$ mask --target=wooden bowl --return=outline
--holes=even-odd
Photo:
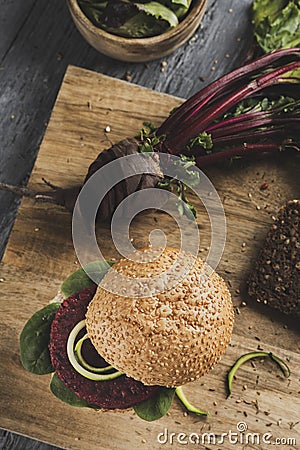
[[[206,7],[207,0],[195,0],[188,15],[174,28],[162,34],[153,37],[145,38],[131,38],[121,37],[107,32],[95,26],[84,14],[78,4],[77,0],[67,0],[68,6],[75,24],[79,31],[89,44],[101,53],[119,60],[131,62],[144,62],[160,58],[170,54],[189,39],[195,32],[199,26]]]

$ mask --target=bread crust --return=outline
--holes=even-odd
[[[123,296],[114,294],[104,289],[101,284],[88,308],[86,319],[87,331],[94,346],[105,359],[117,369],[147,385],[158,385],[174,387],[196,380],[206,373],[217,363],[230,341],[234,318],[234,313],[230,294],[224,281],[216,272],[212,272],[202,260],[185,252],[185,259],[193,258],[192,270],[175,286],[163,292],[144,297]],[[173,264],[179,254],[178,249],[166,248],[162,255],[153,262],[138,263],[134,261],[122,260],[114,265],[112,271],[106,275],[104,282],[114,282],[114,276],[119,272],[132,277],[147,277],[151,281],[158,274],[166,270]],[[152,249],[143,249],[143,260],[147,261],[147,255]],[[177,272],[183,268],[176,267]]]
[[[248,280],[248,291],[250,296],[254,298],[259,302],[277,309],[286,314],[291,314],[300,316],[300,200],[291,200],[281,207],[273,223],[268,232],[262,248]]]

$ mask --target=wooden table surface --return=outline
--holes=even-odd
[[[86,68],[159,91],[186,98],[210,82],[242,63],[251,44],[251,29],[249,11],[252,0],[209,0],[202,26],[188,43],[168,57],[163,59],[167,64],[162,71],[162,59],[148,63],[126,63],[113,60],[98,53],[88,45],[78,33],[70,17],[65,2],[58,0],[27,0],[23,2],[16,0],[0,0],[1,13],[0,18],[0,134],[1,138],[0,155],[0,181],[13,184],[26,184],[32,168],[67,66],[71,64]],[[0,259],[4,252],[8,237],[18,209],[19,199],[8,193],[0,192]],[[56,448],[0,429],[0,450],[48,450]]]

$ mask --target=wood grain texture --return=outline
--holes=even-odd
[[[0,22],[0,97],[1,113],[0,117],[1,157],[0,181],[15,184],[26,184],[31,171],[58,91],[67,66],[71,64],[91,69],[120,79],[124,78],[126,73],[130,74],[131,82],[160,91],[186,98],[211,81],[238,65],[244,60],[251,41],[249,6],[253,0],[228,0],[224,2],[210,0],[201,27],[190,41],[164,60],[168,62],[163,73],[161,69],[161,59],[147,64],[119,62],[98,53],[87,44],[76,29],[69,13],[66,3],[60,0],[33,0],[22,2],[0,0],[1,13]],[[2,256],[20,200],[5,192],[0,192],[0,258]]]
[[[69,449],[136,449],[179,448],[173,444],[160,445],[156,437],[167,428],[169,433],[225,433],[236,430],[238,421],[246,422],[250,432],[263,434],[270,431],[274,438],[299,438],[299,413],[300,367],[298,323],[251,303],[245,294],[245,280],[275,212],[284,200],[299,195],[299,178],[294,154],[284,154],[276,158],[240,162],[234,165],[210,169],[206,172],[215,185],[223,202],[227,219],[227,242],[219,270],[230,286],[237,313],[232,343],[221,362],[209,375],[185,388],[188,395],[199,407],[209,410],[213,416],[208,420],[186,415],[176,401],[169,415],[157,422],[147,423],[137,418],[132,412],[99,414],[89,410],[72,408],[55,399],[48,391],[49,377],[29,374],[22,369],[19,358],[18,336],[25,322],[33,312],[45,305],[56,293],[64,277],[78,267],[71,240],[71,218],[69,213],[54,205],[37,204],[27,199],[23,200],[1,267],[1,310],[0,379],[1,391],[0,406],[2,427]],[[88,165],[99,152],[120,139],[134,135],[146,119],[158,123],[182,100],[71,66],[67,73],[42,144],[30,181],[31,188],[41,188],[41,176],[60,186],[68,186],[82,180]],[[238,356],[258,348],[276,353],[289,363],[293,375],[286,380],[270,361],[260,362],[241,368],[235,381],[233,394],[227,401],[224,382],[228,369]],[[132,231],[133,243],[138,247],[145,244],[153,227],[164,229],[172,246],[179,240],[173,222],[162,213],[150,213],[135,220]],[[205,256],[210,240],[209,219],[195,198],[199,211],[198,223],[201,234],[200,255]],[[100,225],[97,230],[102,251],[107,258],[118,256],[111,242],[109,228]],[[267,191],[260,191],[260,185],[266,181],[271,185]],[[235,449],[236,445],[226,442],[226,450]],[[250,444],[246,448],[270,448]],[[107,124],[112,128],[109,134],[104,131]],[[240,305],[242,301],[248,301],[246,308]]]

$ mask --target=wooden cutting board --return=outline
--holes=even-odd
[[[50,395],[48,388],[50,376],[38,376],[27,373],[20,364],[18,342],[20,331],[29,317],[55,296],[63,279],[78,268],[71,237],[71,215],[56,205],[39,204],[27,199],[23,199],[1,267],[1,299],[0,382],[1,426],[8,429],[69,449],[122,449],[195,448],[194,443],[185,444],[192,433],[197,433],[201,443],[202,433],[212,433],[219,444],[214,445],[214,437],[203,436],[204,445],[198,447],[235,449],[242,448],[246,442],[238,432],[239,444],[225,435],[223,445],[219,438],[222,433],[237,432],[237,427],[247,427],[250,434],[248,448],[271,448],[262,440],[266,432],[272,435],[264,439],[298,439],[283,448],[300,448],[300,394],[299,323],[252,302],[245,295],[245,281],[275,212],[285,201],[299,196],[299,178],[295,155],[284,154],[274,158],[240,162],[206,171],[219,193],[224,205],[227,221],[227,243],[218,271],[228,282],[236,309],[236,319],[232,342],[221,361],[212,372],[199,381],[184,387],[192,402],[211,413],[211,417],[206,419],[186,414],[176,401],[167,417],[153,423],[144,422],[134,415],[132,411],[121,413],[97,413],[91,410],[71,408]],[[75,67],[69,67],[64,80],[30,180],[30,187],[39,190],[45,189],[42,177],[57,185],[66,187],[82,181],[87,167],[99,152],[125,137],[135,136],[145,120],[158,124],[166,117],[171,109],[180,104],[183,100]],[[245,365],[237,373],[232,396],[226,400],[225,380],[228,369],[241,354],[258,348],[273,352],[290,363],[291,376],[286,380],[274,364],[268,361]],[[139,247],[147,243],[148,235],[153,227],[163,229],[167,234],[169,244],[176,245],[178,235],[175,224],[164,213],[152,212],[136,219],[131,229],[134,246]],[[201,240],[200,253],[205,258],[210,240],[209,221],[196,199]],[[108,228],[100,226],[98,230],[99,241],[104,255],[109,258],[117,257]],[[268,183],[268,190],[259,190],[262,183]],[[104,130],[108,126],[112,129],[109,133]]]

